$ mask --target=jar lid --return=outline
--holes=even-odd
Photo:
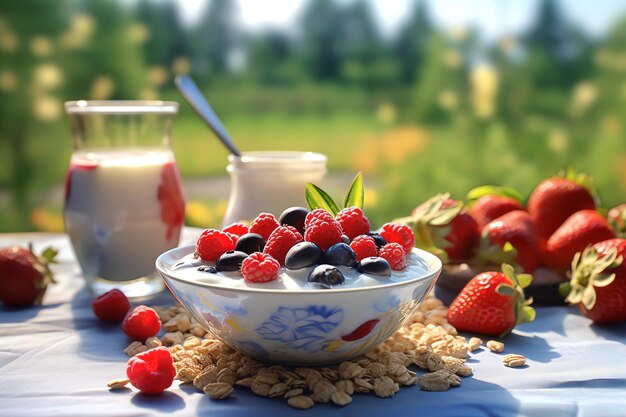
[[[285,151],[252,151],[243,153],[240,157],[229,155],[228,171],[256,171],[260,170],[267,171],[291,171],[326,170],[327,157],[322,154],[311,152]]]

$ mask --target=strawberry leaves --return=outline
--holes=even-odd
[[[456,202],[448,207],[443,207],[445,202],[450,198],[449,193],[436,195],[419,206],[411,216],[393,220],[396,223],[401,223],[406,224],[412,227],[415,235],[415,246],[432,253],[441,259],[443,263],[448,263],[448,257],[445,249],[452,245],[446,238],[451,230],[450,224],[463,208],[462,202]]]
[[[519,202],[523,202],[523,197],[518,191],[511,187],[502,186],[484,185],[475,188],[469,191],[466,197],[468,201],[472,202],[484,196],[489,195],[494,195],[512,198],[513,199]]]
[[[532,321],[535,319],[536,313],[534,309],[531,305],[533,300],[532,297],[525,299],[524,289],[532,283],[532,275],[528,274],[517,274],[512,266],[508,264],[502,264],[502,271],[507,278],[512,282],[512,285],[503,284],[499,284],[496,290],[500,295],[511,296],[515,297],[515,305],[516,325]],[[513,329],[511,328],[503,333],[501,337],[507,334]]]
[[[597,251],[593,246],[588,246],[582,253],[578,252],[575,256],[572,262],[572,274],[570,282],[567,282],[560,285],[559,290],[567,302],[573,304],[577,304],[581,303],[586,309],[590,310],[595,306],[596,300],[596,293],[594,287],[605,287],[611,284],[615,279],[615,274],[606,273],[608,270],[620,265],[623,261],[622,256],[617,256],[617,248],[611,248],[606,255],[600,257]]]
[[[361,208],[364,206],[364,186],[361,171],[355,177],[344,199],[343,207],[341,207],[335,202],[331,196],[319,187],[311,183],[307,183],[305,197],[310,210],[321,208],[329,212],[335,216],[344,208],[355,206]]]

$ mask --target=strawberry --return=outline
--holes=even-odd
[[[526,210],[521,202],[522,198],[517,191],[507,187],[482,186],[474,189],[469,192],[467,198],[470,200],[468,213],[476,222],[481,230],[490,222],[511,211],[518,210]]]
[[[626,203],[617,206],[608,211],[608,220],[615,233],[619,237],[626,238]]]
[[[616,237],[608,222],[604,217],[594,210],[581,210],[571,215],[552,235],[547,242],[541,254],[541,258],[544,264],[554,270],[559,271],[566,271],[570,267],[572,260],[577,252],[581,252],[589,245]]]
[[[54,282],[52,274],[49,268],[49,264],[54,262],[57,251],[51,248],[44,250],[42,256],[38,257],[32,252],[32,248],[25,248],[16,246],[0,249],[0,299],[6,306],[17,307],[22,307],[41,303],[43,297],[49,283]]]
[[[468,259],[479,239],[479,228],[475,221],[470,215],[463,211],[463,203],[450,198],[448,194],[441,194],[432,198],[415,208],[411,216],[406,218],[395,220],[394,222],[406,223],[413,227],[415,236],[415,246],[429,251],[441,258],[443,262],[460,262]]]
[[[502,272],[489,271],[479,274],[471,279],[451,304],[448,311],[448,322],[458,330],[502,337],[512,331],[516,325],[534,320],[535,312],[531,305],[532,299],[525,300],[523,288],[527,287],[532,281],[532,276],[527,274],[516,275],[513,267],[507,264],[502,264]]]
[[[561,293],[566,296],[566,301],[572,304],[577,305],[583,314],[595,323],[608,323],[622,321],[626,321],[626,265],[623,260],[626,255],[626,240],[621,238],[615,238],[600,242],[588,247],[582,252],[577,253],[572,263],[571,278],[570,282],[563,283],[560,287]]]
[[[558,177],[552,177],[545,180],[536,187],[531,194],[528,201],[528,210],[535,225],[538,235],[541,240],[547,240],[566,219],[577,211],[596,208],[596,203],[592,193],[586,186],[580,183],[586,181],[584,176],[579,176],[579,183],[570,178]]]
[[[482,231],[478,259],[480,263],[487,264],[515,263],[525,272],[531,273],[539,266],[539,244],[534,225],[528,212],[520,210],[515,210],[504,215],[486,225]]]

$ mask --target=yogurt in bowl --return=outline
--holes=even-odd
[[[306,282],[310,269],[292,270],[281,269],[278,279],[268,283],[259,284],[246,282],[239,273],[198,271],[198,267],[209,264],[194,258],[195,245],[168,250],[157,259],[156,266],[170,291],[189,312],[209,333],[245,354],[261,361],[302,366],[316,366],[340,362],[360,356],[377,346],[399,329],[433,287],[442,267],[441,261],[434,255],[415,247],[407,257],[407,269],[393,272],[389,278],[360,273],[352,268],[340,267],[346,279],[343,284],[328,289]]]

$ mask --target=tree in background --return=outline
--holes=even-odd
[[[386,74],[383,58],[383,53],[385,47],[374,18],[369,3],[363,0],[357,0],[344,8],[340,13],[341,23],[339,36],[336,42],[337,46],[337,51],[341,59],[340,74],[341,78],[348,82],[355,83],[368,87],[376,85],[379,81],[393,77],[394,73]]]
[[[276,30],[270,29],[247,39],[247,62],[248,72],[253,79],[264,85],[274,85],[287,84],[296,80],[300,75],[293,64],[294,56],[292,39],[286,33]]]
[[[404,24],[400,31],[393,47],[393,57],[398,62],[400,69],[400,81],[407,84],[413,83],[420,75],[420,69],[422,68],[430,39],[434,31],[434,27],[430,19],[426,1],[414,2],[414,7],[410,17]]]
[[[192,33],[193,57],[192,61],[194,73],[204,78],[222,74],[232,68],[234,54],[240,46],[241,34],[236,19],[238,13],[232,0],[212,0]]]
[[[300,49],[305,72],[312,80],[325,81],[337,79],[340,73],[341,61],[341,52],[338,47],[338,41],[341,35],[341,11],[333,0],[310,0],[304,12],[301,20]]]
[[[11,191],[15,212],[9,215],[13,223],[19,227],[27,223],[33,182],[36,178],[36,167],[42,162],[33,158],[34,141],[47,139],[42,136],[36,137],[47,125],[61,117],[62,109],[59,97],[60,91],[67,79],[62,72],[57,58],[55,41],[66,25],[63,8],[67,6],[67,2],[51,2],[44,0],[26,0],[18,2],[3,2],[0,21],[0,186],[8,186]]]
[[[541,0],[534,23],[528,33],[522,38],[525,54],[523,67],[532,83],[535,93],[544,92],[545,98],[533,101],[543,113],[555,115],[564,107],[565,103],[561,97],[554,91],[569,89],[579,80],[589,75],[590,66],[589,55],[589,46],[581,31],[572,26],[567,20],[558,4],[557,0]]]
[[[79,35],[68,32],[68,43],[63,56],[65,70],[68,75],[68,83],[65,92],[67,99],[85,98],[96,99],[126,99],[139,98],[147,86],[146,79],[146,66],[141,47],[147,36],[143,27],[132,20],[130,12],[119,3],[106,0],[90,0],[81,3],[79,11],[75,16],[79,25],[88,26],[89,30]],[[76,39],[72,45],[70,38]]]
[[[175,59],[189,54],[188,45],[188,36],[181,24],[175,4],[169,1],[163,2],[157,2],[153,0],[140,0],[136,7],[135,16],[141,23],[145,25],[148,31],[146,40],[143,46],[143,49],[146,61],[150,66],[163,66],[169,69]]]

